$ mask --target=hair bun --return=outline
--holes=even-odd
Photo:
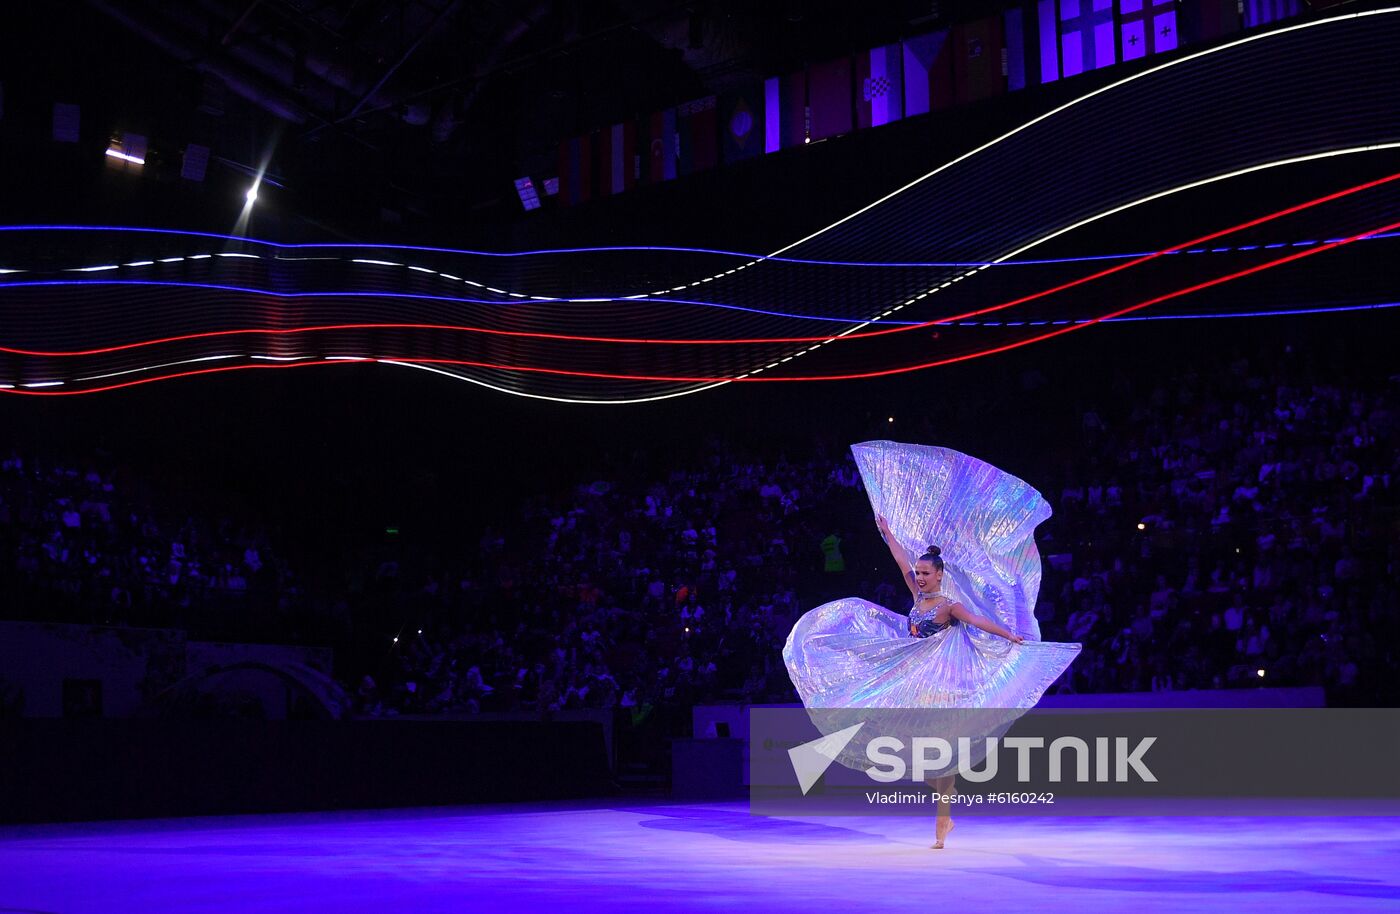
[[[925,554],[935,557],[939,557],[941,554],[941,550],[939,546],[931,544],[927,546]]]

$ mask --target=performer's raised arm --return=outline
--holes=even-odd
[[[913,563],[913,556],[905,550],[891,532],[886,518],[882,515],[877,515],[877,525],[895,561],[899,567],[906,585],[913,596],[918,597],[919,592],[914,580]]]

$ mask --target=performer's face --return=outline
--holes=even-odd
[[[941,569],[936,568],[932,562],[922,560],[915,563],[914,572],[916,585],[921,592],[933,592],[939,589],[943,573]]]

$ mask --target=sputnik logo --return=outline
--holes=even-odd
[[[804,797],[820,778],[826,770],[864,724],[863,722],[789,749],[788,753]]]

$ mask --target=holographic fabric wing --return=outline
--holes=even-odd
[[[884,515],[900,545],[916,557],[931,543],[940,546],[945,564],[944,590],[978,613],[1033,641],[1041,637],[1034,610],[1041,579],[1041,563],[1033,535],[1035,527],[1048,518],[1052,511],[1039,492],[1025,482],[982,461],[950,449],[873,440],[851,447],[875,515]]]
[[[852,769],[869,765],[864,749],[871,740],[887,735],[907,738],[929,723],[911,709],[950,709],[966,711],[939,718],[944,735],[978,739],[1002,734],[1066,670],[1080,650],[1079,644],[1041,642],[1033,613],[1042,571],[1032,532],[1051,512],[1043,498],[1030,485],[981,461],[948,449],[878,441],[852,447],[874,511],[887,517],[893,534],[907,551],[917,554],[932,541],[944,549],[945,569],[944,588],[976,614],[991,618],[1028,640],[1019,645],[963,622],[922,639],[908,634],[908,617],[859,598],[838,599],[809,611],[794,625],[782,653],[790,676],[815,725],[827,735],[858,723],[866,724],[835,760]],[[871,709],[904,709],[912,713],[868,716]]]

